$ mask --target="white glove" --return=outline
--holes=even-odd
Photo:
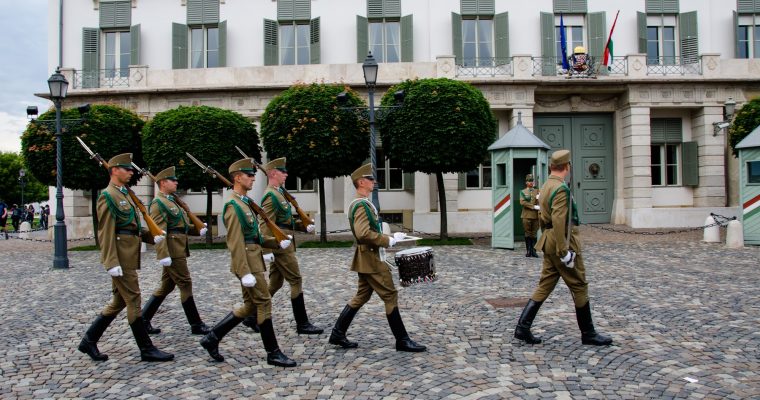
[[[533,208],[535,210],[540,210],[540,206],[538,205],[534,205]]]
[[[166,257],[159,260],[159,264],[164,267],[166,267],[170,266],[172,262],[171,257]]]
[[[309,233],[313,233],[315,230],[315,226],[314,224],[310,224],[306,226],[306,232]]]
[[[157,245],[165,239],[165,236],[163,235],[158,235],[160,236],[155,236],[153,237],[154,241],[154,245]]]
[[[256,279],[251,273],[244,275],[241,279],[241,284],[245,287],[254,287],[256,283]]]
[[[576,257],[576,253],[572,250],[568,250],[567,254],[563,257],[562,256],[561,260],[565,265],[568,268],[573,268],[574,266],[574,262]]]
[[[394,238],[396,242],[403,240],[406,236],[407,235],[403,232],[395,232],[397,233],[393,233],[393,238]]]
[[[121,267],[120,266],[116,266],[111,268],[107,271],[109,275],[110,275],[113,277],[119,277],[123,276],[123,272]]]
[[[291,242],[291,240],[287,239],[285,240],[281,240],[279,244],[281,249],[285,249],[290,246]],[[290,237],[290,236],[291,235],[287,236]]]
[[[540,193],[537,193],[536,195],[536,199],[539,199]]]
[[[274,254],[270,253],[263,255],[263,259],[265,263],[269,263],[274,262],[275,258]]]
[[[389,246],[387,247],[393,247],[396,243],[397,242],[395,238],[393,237],[389,237]]]
[[[202,228],[199,232],[199,236],[205,236],[208,231],[206,222],[205,224],[204,222],[204,228]]]

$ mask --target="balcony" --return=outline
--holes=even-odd
[[[457,63],[456,74],[457,77],[481,77],[488,76],[492,77],[503,76],[512,76],[513,72],[512,57],[508,58],[486,58],[464,59]]]
[[[647,75],[701,75],[702,71],[700,57],[687,57],[669,56],[667,57],[657,57],[653,58],[647,57]]]
[[[628,71],[627,61],[627,57],[612,57],[612,63],[607,67],[601,64],[601,61],[592,56],[588,56],[588,65],[590,69],[590,74],[578,73],[571,69],[570,72],[562,67],[562,57],[532,57],[533,71],[533,76],[558,76],[562,75],[570,77],[580,77],[584,76],[588,77],[597,76],[620,75],[627,75]]]
[[[122,88],[130,86],[130,67],[123,69],[112,69],[90,70],[86,71],[78,70],[74,70],[73,77],[73,89],[109,88],[120,87]]]

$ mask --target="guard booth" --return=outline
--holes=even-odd
[[[740,188],[740,199],[742,207],[743,231],[744,240],[745,244],[760,245],[760,126],[758,126],[736,146],[740,162],[740,180],[739,184]]]
[[[522,124],[519,113],[517,125],[487,148],[491,153],[492,181],[492,204],[493,208],[492,227],[492,248],[514,249],[514,242],[524,240],[524,232],[521,218],[520,191],[525,188],[525,176],[533,173],[537,189],[547,177],[548,171],[548,153],[551,147],[536,136]]]

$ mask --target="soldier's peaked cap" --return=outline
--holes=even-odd
[[[124,153],[115,156],[108,160],[108,165],[111,167],[120,167],[128,169],[133,169],[132,162],[132,153]]]
[[[266,173],[273,169],[277,169],[283,171],[283,172],[287,172],[286,165],[286,159],[285,157],[281,157],[270,161],[266,164],[262,166],[262,167]]]
[[[525,178],[526,182],[531,181],[535,180],[534,179],[533,175],[531,174],[527,174]]]
[[[354,183],[361,178],[367,178],[374,179],[372,165],[368,163],[358,168],[351,174],[351,178]]]
[[[158,173],[155,177],[156,182],[157,182],[164,179],[177,180],[177,179],[174,166],[172,166],[165,169]]]
[[[559,166],[571,162],[571,155],[570,151],[565,149],[555,151],[551,156],[550,161],[551,165]]]
[[[234,162],[229,167],[228,171],[231,175],[234,172],[243,172],[249,175],[255,175],[256,171],[255,164],[251,158],[245,158]]]

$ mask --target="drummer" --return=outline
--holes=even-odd
[[[344,308],[335,324],[328,342],[346,348],[357,348],[359,343],[348,340],[346,333],[356,313],[370,298],[374,290],[384,302],[386,315],[392,332],[396,340],[396,351],[423,352],[427,348],[411,340],[405,328],[398,309],[398,300],[397,293],[389,267],[380,257],[381,248],[392,247],[406,235],[399,231],[392,236],[383,235],[377,210],[368,198],[374,187],[375,181],[371,164],[365,164],[357,169],[350,175],[356,190],[356,197],[348,207],[348,216],[351,230],[357,243],[351,267],[358,275],[358,288],[356,294]]]

